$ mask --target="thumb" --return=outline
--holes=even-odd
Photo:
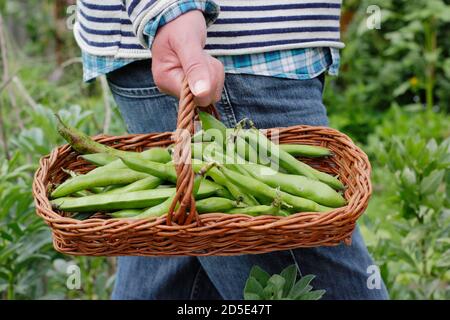
[[[207,55],[201,47],[196,48],[188,47],[180,51],[178,54],[182,68],[187,78],[190,89],[196,98],[196,103],[202,106],[210,105],[213,90],[209,72],[208,59]]]

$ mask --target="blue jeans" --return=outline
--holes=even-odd
[[[258,265],[271,274],[278,273],[287,266],[295,263],[301,275],[315,274],[316,278],[312,283],[314,289],[326,289],[325,299],[384,299],[389,298],[383,282],[379,289],[369,289],[367,283],[369,275],[367,269],[373,263],[358,229],[355,229],[351,246],[341,245],[334,247],[303,248],[257,255],[247,255],[224,257],[119,257],[117,276],[112,299],[242,299],[244,286],[252,266]],[[241,119],[247,117],[253,120],[258,128],[265,128],[303,124],[314,125],[328,125],[326,110],[322,102],[323,77],[309,80],[292,80],[261,76],[227,74],[221,100],[216,106],[221,116],[221,120],[229,126],[233,126]],[[177,112],[177,99],[158,92],[151,75],[149,60],[133,63],[108,75],[109,84],[129,131],[133,133],[142,133],[158,131],[171,131],[175,129]]]

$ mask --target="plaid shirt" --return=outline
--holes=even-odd
[[[276,51],[262,53],[230,56],[216,56],[224,65],[225,72],[240,74],[238,73],[269,76],[294,79],[310,79],[315,77],[327,70],[329,75],[337,75],[339,66],[339,50],[335,48],[321,47],[315,48],[306,48]],[[205,2],[201,1],[195,2],[190,1],[188,2],[179,2],[171,6],[160,15],[148,23],[145,28],[144,32],[150,47],[159,28],[173,20],[182,14],[192,10],[201,10],[204,14],[207,22],[214,18],[217,8],[210,2]],[[136,59],[117,58],[106,56],[97,56],[82,52],[83,68],[83,75],[84,81],[90,81],[101,75],[106,74],[124,66],[136,60]]]

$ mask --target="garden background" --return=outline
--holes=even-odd
[[[374,192],[367,212],[360,220],[360,226],[370,251],[374,257],[393,299],[450,299],[450,187],[450,116],[450,3],[442,0],[374,0],[368,1],[344,0],[342,20],[343,38],[347,46],[342,51],[342,63],[339,77],[326,79],[325,99],[332,126],[351,136],[366,152],[372,161]],[[54,112],[59,112],[66,122],[91,134],[124,134],[125,128],[103,78],[87,85],[81,81],[80,53],[68,27],[73,22],[74,0],[0,0],[0,299],[108,299],[114,282],[115,260],[111,258],[70,257],[59,254],[52,248],[50,230],[35,214],[31,190],[32,177],[41,156],[64,141],[56,134]],[[80,266],[82,283],[80,290],[69,290],[66,286],[67,268],[71,263]],[[380,29],[367,27],[376,25],[376,9],[381,8]]]

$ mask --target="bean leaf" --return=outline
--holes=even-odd
[[[262,298],[258,294],[252,293],[244,293],[244,299],[247,300],[261,300]]]
[[[253,266],[250,272],[250,277],[252,277],[256,279],[260,284],[262,286],[266,286],[267,283],[270,277],[270,275],[265,271],[261,268],[259,266],[255,265],[256,266]]]
[[[450,249],[448,249],[439,259],[436,263],[436,266],[439,267],[450,267]]]
[[[311,291],[301,295],[296,299],[300,300],[318,300],[325,294],[325,290],[314,290],[316,291]]]
[[[265,300],[266,299],[282,299],[283,287],[285,283],[285,279],[279,275],[275,274],[271,276],[267,282],[267,286],[266,286],[263,291]]]
[[[283,289],[283,296],[287,296],[295,284],[295,283],[297,276],[297,268],[295,264],[289,266],[282,271],[280,275],[285,279],[285,283]]]
[[[313,275],[307,275],[303,277],[302,277],[293,287],[290,292],[289,295],[290,298],[295,300],[300,296],[306,292],[312,289],[312,288],[313,287],[309,286],[310,282],[316,277]]]
[[[445,170],[435,170],[430,173],[430,175],[426,176],[422,181],[420,185],[421,192],[425,195],[431,194],[435,192],[436,192],[443,180],[445,174]]]
[[[247,281],[244,290],[244,299],[249,300],[260,300],[264,288],[261,285],[253,276],[250,276]]]

